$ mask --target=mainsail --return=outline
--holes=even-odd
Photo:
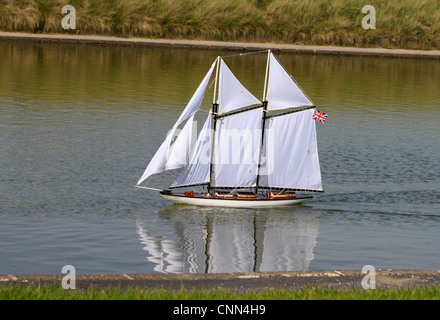
[[[263,172],[261,172],[259,183],[260,187],[271,188],[284,188],[309,191],[322,191],[321,176],[318,155],[316,132],[315,125],[316,121],[312,119],[313,109],[305,110],[267,119],[266,124],[264,142],[264,150],[265,166]]]
[[[312,191],[322,191],[321,175],[318,154],[315,122],[312,117],[314,110],[314,105],[297,84],[277,60],[269,50],[269,67],[266,101],[268,110],[291,109],[283,113],[264,115],[263,121],[265,134],[263,138],[262,157],[260,161],[260,167],[258,183],[259,188],[270,188]]]

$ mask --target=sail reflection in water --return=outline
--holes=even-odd
[[[184,208],[176,206],[169,206],[160,211],[157,220],[161,227],[149,221],[143,221],[141,215],[137,219],[137,229],[143,249],[147,251],[147,261],[154,264],[154,271],[165,273],[212,273],[235,272],[290,271],[306,271],[314,257],[313,253],[319,230],[319,215],[313,213],[307,208],[297,208],[293,211],[277,208],[261,211],[214,209],[206,208],[202,209]],[[149,231],[161,229],[159,237]]]

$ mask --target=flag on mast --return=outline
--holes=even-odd
[[[323,123],[327,120],[328,115],[325,113],[321,112],[317,110],[315,110],[312,116],[313,119]]]

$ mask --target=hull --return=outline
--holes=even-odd
[[[295,198],[275,199],[266,198],[266,197],[247,199],[227,199],[218,197],[202,196],[191,196],[169,194],[165,194],[161,193],[160,195],[164,198],[168,200],[179,204],[183,204],[199,206],[227,207],[240,208],[251,208],[268,207],[283,206],[297,204],[304,202],[313,198],[312,196],[296,196]]]

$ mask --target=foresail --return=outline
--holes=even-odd
[[[187,120],[187,122],[175,140],[170,147],[167,157],[167,161],[165,169],[170,170],[180,168],[184,166],[188,163],[189,158],[191,149],[193,122],[194,115]]]
[[[290,75],[285,70],[281,64],[277,60],[271,52],[270,54],[268,83],[267,92],[268,110],[277,110],[296,107],[307,106],[313,106],[313,104],[300,88]]]
[[[248,106],[257,104],[261,104],[260,100],[251,94],[238,80],[226,65],[223,60],[220,60],[219,91],[218,101],[220,108],[220,112],[225,113],[237,109]]]
[[[312,119],[314,109],[306,110],[281,116],[271,118],[266,121],[265,134],[263,148],[263,159],[259,182],[259,187],[284,188],[313,191],[322,191],[322,186],[317,144],[316,129],[315,125],[316,121]]]
[[[213,160],[213,164],[212,187],[254,187],[256,183],[261,142],[262,108],[252,110],[225,117],[217,120],[217,128],[215,134],[215,144]]]
[[[174,133],[176,129],[174,128],[169,133],[165,140],[159,148],[149,163],[143,174],[139,180],[137,186],[150,176],[154,174],[157,174],[166,170],[167,156]]]
[[[214,62],[197,89],[184,110],[178,119],[162,144],[153,157],[137,184],[138,185],[152,175],[157,174],[166,170],[177,168],[184,166],[187,162],[177,165],[176,162],[182,162],[180,159],[187,157],[187,154],[177,154],[182,148],[172,148],[171,150],[173,153],[171,159],[169,154],[173,137],[179,125],[192,116],[199,110],[210,78],[214,69],[216,62]],[[174,153],[172,149],[175,149]]]
[[[209,182],[209,176],[211,161],[211,147],[212,143],[211,138],[211,122],[212,114],[210,113],[207,118],[196,142],[189,162],[182,173],[171,186],[171,188],[193,185],[203,184]]]
[[[214,69],[216,62],[214,62],[202,81],[194,94],[191,99],[182,113],[174,126],[175,127],[182,123],[187,119],[193,115],[199,110],[203,100],[208,83]]]

